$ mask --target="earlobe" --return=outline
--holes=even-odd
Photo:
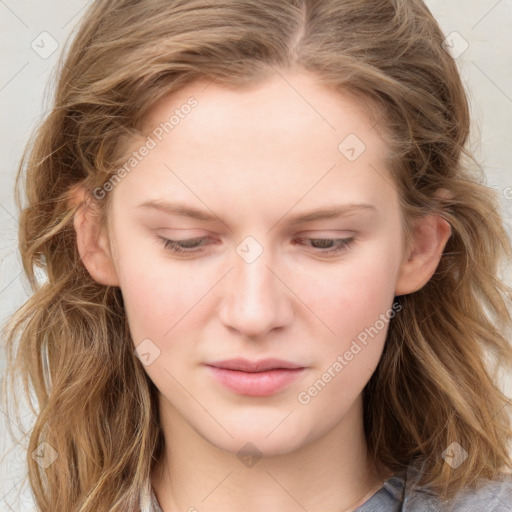
[[[438,266],[445,247],[451,235],[451,227],[449,223],[439,215],[428,215],[413,222],[413,238],[411,246],[405,255],[402,263],[397,281],[395,292],[395,296],[410,294],[422,288],[431,278],[434,274]]]
[[[98,221],[99,217],[92,212],[92,207],[86,202],[86,192],[82,189],[76,189],[73,193],[72,203],[79,206],[74,216],[73,223],[76,235],[77,248],[81,259],[84,265],[93,279],[100,284],[114,286],[119,286],[119,283],[112,256],[107,240],[107,236],[103,227],[98,225]]]

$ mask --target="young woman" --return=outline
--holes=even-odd
[[[92,2],[63,60],[52,109],[39,130],[19,173],[20,251],[34,293],[6,328],[11,385],[18,376],[38,399],[28,448],[29,480],[40,511],[291,511],[512,511],[509,400],[495,381],[498,364],[511,369],[509,290],[498,273],[512,250],[492,192],[482,184],[466,146],[470,123],[467,99],[453,57],[443,49],[443,33],[425,5],[419,0],[118,0]],[[44,283],[34,277],[38,267],[48,275]]]

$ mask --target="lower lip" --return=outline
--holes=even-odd
[[[242,395],[258,397],[259,396],[269,396],[278,392],[296,379],[304,372],[305,368],[291,369],[278,369],[260,372],[246,372],[226,369],[210,366],[208,366],[214,377],[218,381],[230,390]]]

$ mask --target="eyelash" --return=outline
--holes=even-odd
[[[205,244],[201,244],[198,248],[186,249],[181,246],[180,243],[188,243],[196,241],[204,241],[208,239],[206,237],[189,239],[177,241],[168,239],[160,236],[157,238],[159,238],[164,247],[164,249],[176,254],[195,254],[204,251],[200,248]],[[338,254],[348,250],[355,240],[355,237],[351,237],[346,239],[334,238],[299,238],[299,240],[303,240],[327,242],[338,242],[338,246],[335,248],[330,248],[326,250],[318,250],[318,254]]]

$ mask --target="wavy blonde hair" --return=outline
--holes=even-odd
[[[71,192],[79,183],[91,191],[103,185],[123,163],[123,143],[137,132],[145,115],[158,99],[202,77],[232,87],[244,87],[283,69],[299,68],[314,73],[327,87],[355,94],[386,137],[393,155],[388,164],[401,199],[406,229],[413,218],[434,213],[443,216],[453,229],[434,277],[417,292],[397,298],[404,310],[391,321],[381,361],[364,390],[364,424],[370,454],[376,463],[397,471],[417,461],[424,466],[422,481],[445,498],[486,478],[495,479],[512,468],[507,446],[511,436],[509,409],[511,402],[495,383],[499,367],[512,368],[510,337],[510,290],[500,277],[501,264],[510,261],[512,248],[496,205],[498,198],[483,182],[483,176],[467,148],[470,121],[467,97],[454,60],[441,46],[445,37],[427,7],[419,0],[116,0],[92,2],[60,63],[52,107],[25,152],[16,181],[16,198],[20,214],[19,245],[25,272],[34,293],[6,324],[4,335],[9,361],[2,394],[7,405],[7,387],[20,378],[36,417],[28,443],[28,455],[44,440],[55,449],[59,457],[45,470],[27,455],[29,481],[40,511],[117,512],[139,509],[138,495],[163,451],[163,438],[159,423],[156,389],[135,356],[119,288],[97,284],[85,270],[78,253],[72,219],[79,205],[71,205]],[[468,459],[456,470],[442,460],[442,452],[454,441],[467,449]],[[110,196],[101,201],[90,198],[105,223]],[[34,274],[37,267],[45,271],[48,281],[40,284]],[[52,381],[45,384],[44,365],[48,362]],[[448,190],[449,196],[436,196],[438,189]],[[37,402],[35,409],[29,394],[32,388]]]

